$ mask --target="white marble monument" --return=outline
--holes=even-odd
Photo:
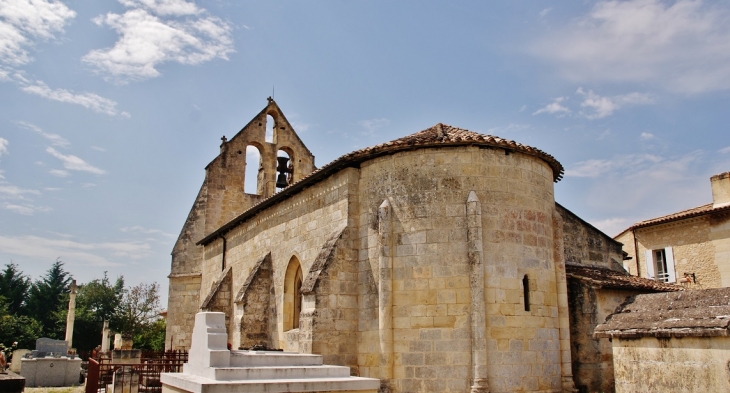
[[[315,355],[276,351],[228,351],[227,346],[227,335],[225,325],[225,314],[218,312],[201,312],[196,315],[188,364],[184,364],[183,373],[162,373],[161,378],[163,393],[180,393],[184,392],[199,393],[268,392],[343,392],[376,393],[380,385],[379,379],[355,377],[350,376],[350,367],[323,365],[321,356]]]

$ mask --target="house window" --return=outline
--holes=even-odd
[[[672,247],[668,247],[650,250],[647,250],[645,254],[647,271],[648,278],[663,282],[672,283],[676,283],[676,277]]]

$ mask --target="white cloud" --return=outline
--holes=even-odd
[[[35,236],[0,236],[0,252],[24,257],[51,260],[60,257],[83,265],[96,266],[115,266],[121,264],[110,261],[108,256],[122,258],[139,259],[149,257],[152,253],[150,243],[137,241],[125,242],[102,242],[98,243],[88,242],[78,242],[67,239],[52,239]]]
[[[203,11],[194,4],[183,0],[119,0],[121,4],[131,8],[137,8],[144,7],[159,15],[192,15],[200,13]]]
[[[22,121],[17,121],[16,124],[21,127],[35,132],[39,134],[50,141],[52,145],[63,147],[68,147],[70,144],[70,142],[61,136],[57,134],[48,133],[44,132],[41,128],[33,124]]]
[[[9,144],[8,140],[4,139],[5,138],[0,137],[0,158],[3,154],[7,154],[8,152],[8,148],[7,148]]]
[[[628,1],[601,1],[595,4],[590,13],[568,25],[536,40],[530,49],[533,54],[553,62],[567,79],[575,81],[604,81],[652,83],[668,90],[691,94],[730,89],[730,10],[725,2],[704,2],[700,0],[680,0],[669,2],[654,0],[632,0]]]
[[[181,1],[122,0],[124,5],[144,7],[130,10],[122,14],[109,13],[95,18],[94,22],[101,26],[109,26],[122,36],[113,47],[91,51],[81,59],[106,76],[106,80],[112,80],[120,83],[156,77],[160,75],[156,67],[164,63],[173,62],[184,64],[198,64],[218,58],[227,59],[228,54],[234,52],[230,25],[219,18],[209,16],[191,17],[183,19],[163,19],[148,12],[149,10],[161,16],[170,15],[189,15],[204,12],[193,4]]]
[[[381,128],[386,126],[390,124],[390,120],[386,118],[375,118],[373,119],[363,120],[358,123],[361,126],[366,129],[366,133],[370,134]]]
[[[591,224],[606,234],[610,236],[615,236],[617,235],[637,221],[640,221],[640,219],[633,220],[628,218],[622,217],[614,217],[616,218],[611,218],[599,220],[593,220],[589,221]]]
[[[552,103],[548,104],[544,107],[537,110],[531,115],[536,115],[544,113],[552,114],[556,114],[560,117],[566,114],[572,112],[566,107],[560,104],[568,98],[566,97],[556,97]]]
[[[312,126],[312,125],[307,123],[291,122],[292,127],[298,132],[304,133],[305,132],[309,130]]]
[[[53,169],[49,171],[50,174],[59,177],[65,177],[69,176],[69,172],[65,170],[57,169]]]
[[[580,103],[581,107],[589,109],[591,113],[581,113],[589,119],[597,119],[606,117],[611,115],[620,108],[625,105],[629,105],[648,104],[653,102],[653,97],[648,94],[644,94],[635,92],[623,95],[618,95],[610,97],[606,96],[601,96],[595,93],[592,90],[584,91],[580,86],[575,93],[583,97],[583,101]]]
[[[106,150],[105,148],[96,146],[91,146],[92,149],[102,152],[105,152]]]
[[[16,186],[8,184],[7,182],[2,182],[0,185],[0,195],[7,198],[20,199],[24,199],[24,195],[28,194],[33,195],[40,195],[40,192],[37,190],[20,188]]]
[[[52,210],[51,208],[43,206],[36,206],[29,204],[23,204],[23,205],[8,203],[7,202],[2,205],[4,209],[23,215],[31,216],[37,212],[47,212]]]
[[[66,155],[62,154],[56,150],[51,147],[47,147],[46,152],[62,161],[64,168],[69,170],[89,172],[94,174],[101,175],[106,173],[104,170],[97,168],[87,163],[79,157],[72,155]]]
[[[532,128],[530,124],[525,124],[511,123],[506,126],[493,127],[486,130],[485,134],[492,135],[505,135],[509,133],[516,132]]]
[[[539,12],[540,17],[544,17],[553,9],[551,8],[546,8]]]
[[[718,151],[723,154],[730,153],[730,146],[723,148]]]
[[[20,89],[28,93],[35,94],[45,98],[61,102],[76,104],[92,110],[96,112],[106,114],[112,116],[131,117],[127,112],[119,112],[116,108],[117,103],[115,101],[105,98],[93,93],[77,93],[64,89],[52,89],[41,81],[37,81],[33,84],[27,84]]]
[[[703,151],[693,151],[680,155],[654,155],[650,154],[618,155],[609,159],[585,161],[570,167],[566,172],[566,181],[579,182],[586,191],[585,195],[581,197],[589,210],[610,216],[623,216],[642,206],[642,220],[697,206],[709,202],[707,192],[709,186],[707,169],[703,164]]]
[[[153,235],[158,235],[170,238],[175,238],[176,235],[169,233],[163,231],[159,229],[153,229],[147,228],[140,226],[133,226],[131,227],[125,227],[120,229],[121,232],[128,233],[140,234]]]
[[[640,136],[640,139],[643,140],[650,140],[655,138],[655,137],[652,133],[642,132]]]
[[[50,0],[0,0],[0,62],[13,66],[23,65],[33,61],[26,48],[33,45],[36,39],[54,39],[54,33],[63,32],[63,28],[67,21],[75,17],[76,13],[60,1]]]
[[[625,155],[615,157],[609,160],[605,159],[593,159],[580,162],[565,171],[565,177],[584,177],[593,178],[601,176],[609,172],[617,170],[623,170],[631,168],[637,168],[645,164],[653,165],[664,161],[662,157],[645,153],[644,155]]]

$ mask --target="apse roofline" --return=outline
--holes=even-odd
[[[553,169],[554,181],[559,181],[562,176],[562,171],[556,174],[556,166],[562,170],[562,166],[555,159],[538,149],[528,150],[521,147],[493,142],[468,140],[470,141],[431,142],[419,144],[388,145],[388,143],[346,154],[323,166],[304,178],[268,198],[253,206],[196,243],[198,245],[207,245],[217,238],[221,234],[225,234],[234,228],[265,209],[271,207],[305,189],[312,186],[343,169],[350,167],[359,167],[361,163],[378,157],[411,150],[450,147],[474,146],[481,148],[491,148],[502,149],[511,152],[524,154],[538,158],[545,162]],[[550,157],[554,162],[548,161],[545,156]]]

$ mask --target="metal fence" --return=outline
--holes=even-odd
[[[85,393],[114,392],[128,392],[129,386],[136,385],[140,393],[161,393],[160,372],[181,372],[183,363],[187,361],[188,355],[187,351],[167,351],[165,352],[143,352],[138,363],[114,363],[114,359],[102,356],[97,359],[89,358]],[[113,382],[118,388],[114,389]],[[111,388],[107,391],[107,385]]]

